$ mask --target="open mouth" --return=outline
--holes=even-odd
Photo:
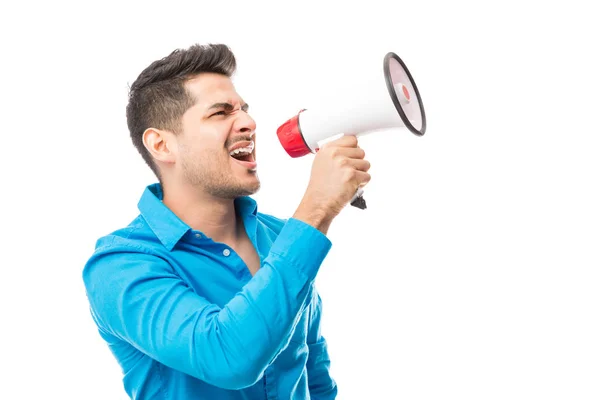
[[[229,155],[235,160],[242,164],[245,167],[249,169],[256,169],[256,163],[254,155],[254,142],[243,142],[236,145],[234,149],[230,151]]]

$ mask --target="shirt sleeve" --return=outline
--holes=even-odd
[[[215,386],[236,391],[257,382],[268,366],[286,345],[295,326],[299,320],[313,281],[323,260],[331,247],[331,242],[320,231],[299,220],[290,218],[281,230],[261,268],[239,293],[221,308],[195,293],[174,271],[164,259],[142,247],[136,246],[121,238],[115,238],[110,245],[99,247],[84,268],[83,277],[92,313],[100,329],[128,342],[141,351],[165,365],[193,376]]]
[[[308,382],[310,395],[310,400],[331,400],[336,398],[338,390],[337,385],[330,373],[330,359],[327,347],[327,341],[321,333],[322,300],[315,287],[313,291],[313,301],[310,309],[309,330],[308,329],[307,343],[309,350],[307,365]]]

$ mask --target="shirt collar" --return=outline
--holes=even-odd
[[[162,203],[163,195],[162,189],[159,183],[147,186],[142,195],[138,204],[141,214],[150,228],[165,247],[170,251],[183,236],[191,228],[177,217],[169,208]]]
[[[170,252],[177,243],[191,228],[178,217],[162,202],[163,196],[163,192],[159,183],[148,185],[142,195],[138,204],[138,208],[146,222],[155,235]],[[245,196],[234,199],[235,208],[245,221],[251,216],[256,216],[257,212],[257,204],[255,200],[249,197]]]
[[[234,200],[234,205],[239,215],[240,215],[245,219],[249,216],[257,216],[257,204],[255,200],[246,196],[242,196],[244,197],[239,197]]]

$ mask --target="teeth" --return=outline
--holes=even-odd
[[[248,154],[252,152],[254,148],[254,144],[252,143],[250,146],[242,148],[239,148],[230,152],[230,155],[236,155],[240,153],[246,153]]]

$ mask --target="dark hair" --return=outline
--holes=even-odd
[[[214,44],[200,45],[196,44],[186,49],[177,49],[167,56],[154,62],[144,69],[131,86],[129,92],[129,99],[126,109],[126,116],[132,142],[156,176],[160,179],[159,171],[150,154],[144,146],[142,137],[145,130],[150,128],[169,130],[177,134],[181,128],[181,119],[186,110],[195,104],[196,100],[185,88],[184,83],[198,74],[207,72],[216,73],[231,77],[236,69],[236,59],[228,46],[221,44]]]

